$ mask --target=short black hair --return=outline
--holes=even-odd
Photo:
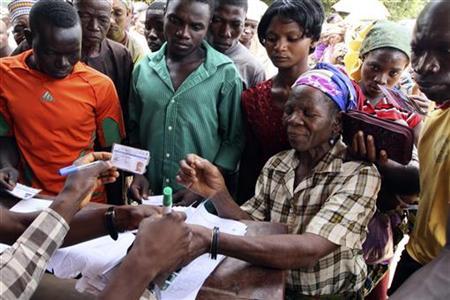
[[[187,0],[190,2],[198,2],[206,4],[209,6],[210,15],[211,19],[213,15],[214,14],[215,6],[215,0]],[[167,0],[167,4],[166,9],[171,1],[172,0]]]
[[[53,26],[61,28],[71,28],[80,23],[78,15],[76,11],[72,5],[63,0],[40,0],[33,5],[29,15],[30,30],[33,32],[37,31],[40,23],[44,22]]]
[[[242,8],[247,12],[248,8],[248,0],[216,0],[216,8],[217,8],[223,5],[227,5],[234,6]]]
[[[258,26],[258,37],[260,42],[264,44],[266,37],[267,30],[273,18],[277,16],[295,21],[298,25],[304,29],[304,36],[310,38],[314,41],[318,41],[320,37],[322,27],[325,17],[324,9],[320,0],[275,0],[266,11],[262,17]]]

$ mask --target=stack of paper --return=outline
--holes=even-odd
[[[63,278],[73,278],[81,274],[82,278],[77,285],[78,291],[97,292],[101,291],[113,275],[117,266],[126,254],[127,250],[134,240],[135,235],[129,232],[120,235],[117,241],[112,240],[108,235],[69,247],[58,249],[50,260],[47,269],[54,272],[56,276]],[[162,292],[162,300],[172,299],[180,300],[195,299],[201,287],[207,278],[225,257],[220,255],[214,260],[210,260],[208,253],[196,259],[171,278]],[[237,235],[245,235],[247,226],[240,222],[220,218],[207,212],[203,204],[197,208],[191,207],[173,208],[177,210],[184,211],[187,216],[186,223],[201,225],[208,228],[219,227],[221,232]],[[50,205],[51,201],[39,199],[27,199],[16,204],[11,210],[17,212],[28,212],[40,210]]]

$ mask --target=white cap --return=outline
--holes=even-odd
[[[248,9],[246,18],[250,20],[253,20],[259,22],[268,7],[268,5],[262,1],[258,0],[248,0]]]

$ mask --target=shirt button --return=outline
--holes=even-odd
[[[169,158],[170,157],[170,153],[166,153],[166,157]]]
[[[170,131],[174,128],[172,126],[168,126],[168,130]]]
[[[167,182],[165,183],[167,183],[171,182],[170,181],[169,177],[168,179],[167,177],[165,181]]]

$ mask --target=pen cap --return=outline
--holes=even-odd
[[[163,206],[166,207],[171,207],[172,205],[172,188],[170,187],[165,187],[163,190]]]

